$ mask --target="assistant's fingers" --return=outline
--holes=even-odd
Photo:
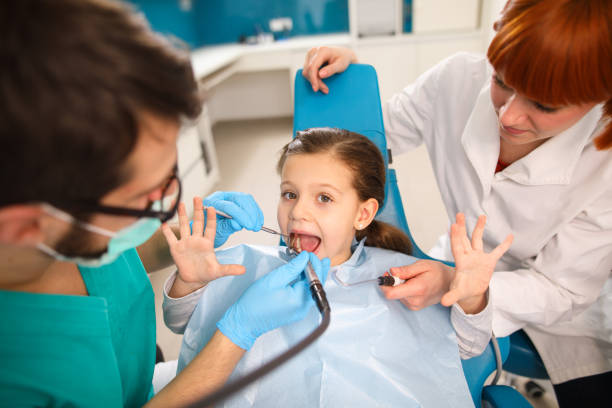
[[[312,53],[308,62],[308,71],[306,75],[307,80],[311,83],[312,88],[315,93],[319,90],[320,81],[318,72],[320,68],[326,61],[322,56],[321,47],[317,47]]]
[[[327,78],[337,73],[342,72],[346,70],[348,66],[348,62],[341,58],[337,57],[330,60],[328,65],[320,69],[318,77],[322,79]]]
[[[462,255],[466,252],[465,242],[460,231],[460,227],[456,224],[452,224],[450,229],[451,249],[455,261]]]
[[[459,232],[463,241],[463,243],[465,250],[468,250],[472,248],[471,243],[468,237],[465,219],[465,215],[461,212],[456,214],[456,223],[458,226]]]
[[[216,233],[216,227],[217,221],[215,208],[211,206],[206,208],[206,214],[207,224],[203,236],[212,242],[214,242],[215,237]]]
[[[173,246],[178,240],[175,235],[171,228],[167,223],[163,223],[161,227],[162,232],[164,235],[169,246]]]
[[[315,55],[317,51],[317,47],[312,47],[307,53],[305,58],[304,65],[302,72],[302,76],[312,84],[311,76],[312,70],[312,64],[311,64],[313,56]]]
[[[195,236],[202,236],[204,227],[204,213],[202,201],[202,197],[195,196],[193,199],[193,213],[192,234]]]
[[[421,260],[409,265],[389,268],[389,272],[390,274],[404,280],[412,278],[424,272],[431,270],[431,265],[426,261]]]
[[[486,223],[486,216],[481,214],[478,218],[477,223],[473,231],[472,236],[471,244],[473,249],[478,250],[483,250],[483,243],[482,239]]]
[[[319,79],[318,80],[318,86],[321,92],[327,95],[328,93],[329,95],[329,89],[327,85],[325,84],[323,80]]]
[[[181,238],[187,237],[191,235],[191,230],[189,224],[189,220],[186,211],[185,205],[182,201],[178,207],[179,229]]]
[[[414,277],[416,278],[405,280],[407,281],[397,286],[392,287],[388,288],[384,288],[383,292],[388,299],[398,299],[414,297],[421,297],[427,292],[426,287],[427,282],[419,277]]]
[[[499,260],[510,247],[513,241],[513,235],[509,234],[502,243],[497,246],[492,252],[491,250],[491,255],[495,257],[496,260]]]

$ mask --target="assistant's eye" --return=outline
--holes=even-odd
[[[554,107],[546,106],[534,101],[533,103],[536,108],[537,109],[543,112],[548,113],[553,113],[557,111],[558,111],[559,108]]]
[[[322,203],[327,203],[332,201],[332,198],[325,194],[320,194],[317,198],[318,201]]]
[[[499,76],[495,75],[494,74],[493,78],[496,85],[505,90],[512,90],[512,88],[511,88],[504,83]]]
[[[281,197],[287,200],[292,200],[296,198],[297,198],[297,196],[294,192],[288,191],[281,193]]]

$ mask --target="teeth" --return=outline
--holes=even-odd
[[[292,238],[291,242],[291,246],[296,252],[300,253],[301,251],[301,241],[299,236],[298,235],[294,235]]]

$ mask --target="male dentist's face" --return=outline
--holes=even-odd
[[[177,161],[177,154],[176,143],[179,130],[179,122],[157,117],[151,114],[142,114],[140,124],[139,137],[133,150],[126,161],[125,167],[126,181],[120,186],[107,194],[100,200],[100,204],[137,209],[145,209],[150,202],[161,199],[162,192]],[[53,227],[48,229],[52,232],[48,242],[60,253],[70,256],[89,256],[94,257],[105,251],[109,238],[80,228],[50,217],[46,217],[46,222],[53,223]],[[133,217],[102,214],[94,214],[87,222],[91,224],[112,231],[117,231],[134,223],[137,219]],[[177,187],[175,182],[167,192],[171,194]]]

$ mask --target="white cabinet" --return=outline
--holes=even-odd
[[[181,200],[185,203],[188,214],[192,214],[193,208],[193,197],[198,196],[202,197],[207,195],[212,192],[214,186],[219,180],[219,173],[215,147],[211,129],[207,106],[204,105],[202,113],[198,121],[190,125],[186,125],[181,131],[177,144],[178,152],[178,161],[179,173],[182,183],[183,190]]]

